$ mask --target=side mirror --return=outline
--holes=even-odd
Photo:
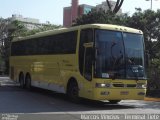
[[[91,47],[93,47],[93,42],[89,42],[91,43],[85,43],[82,45],[86,48]]]

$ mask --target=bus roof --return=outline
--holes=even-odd
[[[109,30],[119,31],[124,32],[135,33],[139,34],[143,34],[141,30],[136,29],[128,27],[116,25],[108,24],[85,24],[87,25],[83,25],[67,28],[63,28],[52,30],[41,32],[37,33],[33,35],[22,37],[18,37],[13,40],[13,42],[18,41],[30,39],[34,38],[38,38],[40,37],[52,35],[62,33],[76,30],[90,28],[102,29]]]

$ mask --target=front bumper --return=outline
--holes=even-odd
[[[100,88],[95,88],[93,92],[94,92],[93,97],[94,100],[144,100],[144,98],[146,94],[146,89],[126,89],[114,88],[110,89]]]

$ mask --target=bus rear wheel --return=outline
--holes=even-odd
[[[112,104],[118,104],[118,102],[122,101],[120,100],[110,100],[109,102]]]
[[[79,95],[79,90],[77,82],[73,81],[71,81],[68,86],[67,90],[67,94],[70,100],[71,101],[75,103],[79,103],[80,102]]]
[[[31,88],[31,78],[29,74],[27,74],[25,78],[25,85],[28,90],[32,89]]]
[[[20,73],[19,78],[20,87],[23,88],[24,88],[24,74],[22,73]]]

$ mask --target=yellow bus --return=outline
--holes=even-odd
[[[60,93],[64,93],[68,95],[72,100],[76,101],[80,97],[89,99],[94,100],[107,100],[113,103],[117,103],[121,100],[131,99],[134,100],[143,100],[146,93],[146,87],[147,81],[145,71],[144,42],[143,35],[142,31],[132,28],[114,25],[104,24],[87,24],[89,25],[84,25],[39,33],[27,37],[14,39],[11,46],[10,67],[10,76],[12,80],[19,82],[22,88],[28,88],[28,89],[32,86],[55,91]]]

